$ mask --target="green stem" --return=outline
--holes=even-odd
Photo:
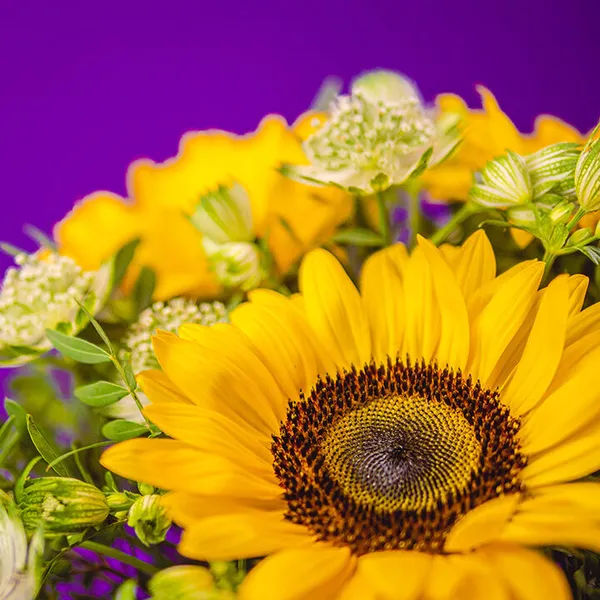
[[[586,213],[585,209],[581,207],[579,207],[576,212],[567,225],[568,230],[571,231],[577,224]]]
[[[408,218],[409,234],[408,247],[412,249],[415,245],[417,236],[419,232],[421,224],[421,215],[419,199],[419,190],[412,191],[407,189],[408,201],[407,205],[408,211]]]
[[[121,364],[119,360],[116,355],[111,355],[111,359],[119,375],[124,383],[130,394],[136,404],[139,411],[145,421],[147,429],[150,429],[151,425],[150,421],[146,416],[143,411],[144,408],[138,396],[135,388],[129,384],[129,381]]]
[[[385,194],[381,191],[377,191],[376,196],[378,205],[379,223],[380,232],[384,246],[388,246],[392,243],[389,212],[385,199]]]
[[[450,219],[444,226],[439,229],[431,236],[430,240],[434,245],[438,246],[447,239],[447,238],[454,230],[457,226],[461,224],[470,216],[479,212],[479,206],[469,203],[465,203]]]
[[[542,260],[545,264],[544,272],[542,282],[545,283],[549,277],[554,263],[557,257],[555,253],[545,250]]]
[[[153,566],[119,550],[93,541],[85,541],[78,546],[117,560],[123,563],[127,564],[144,573],[151,576],[157,573],[159,570]]]

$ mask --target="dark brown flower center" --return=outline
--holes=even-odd
[[[519,422],[500,401],[497,394],[447,369],[440,370],[437,366],[390,360],[386,365],[371,365],[319,381],[308,396],[289,404],[286,420],[273,440],[274,469],[282,487],[288,506],[285,518],[306,527],[320,539],[339,545],[350,546],[357,555],[385,549],[410,549],[441,551],[446,535],[457,519],[485,501],[524,488],[519,475],[526,462],[518,441]]]

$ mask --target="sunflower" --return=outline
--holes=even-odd
[[[142,159],[132,164],[127,175],[129,201],[107,192],[97,192],[83,199],[56,228],[55,235],[62,253],[72,258],[85,269],[94,269],[129,241],[139,238],[141,242],[124,281],[125,291],[131,290],[143,265],[152,268],[157,276],[155,299],[162,300],[181,295],[210,298],[218,295],[219,286],[203,252],[201,236],[189,220],[201,197],[223,185],[240,184],[249,195],[255,232],[258,237],[266,239],[278,272],[285,273],[303,253],[328,239],[338,225],[349,216],[352,206],[351,197],[335,188],[318,189],[289,180],[276,170],[283,162],[301,164],[306,161],[301,145],[301,136],[318,115],[306,113],[291,127],[279,116],[271,115],[264,118],[255,132],[241,136],[222,131],[190,132],[181,139],[179,155],[162,163]]]
[[[116,473],[169,490],[164,499],[173,517],[184,529],[180,552],[194,559],[214,561],[266,556],[249,574],[240,588],[241,600],[450,600],[463,599],[522,600],[571,598],[563,572],[531,547],[557,544],[600,551],[600,486],[592,482],[575,482],[600,468],[598,364],[600,357],[600,303],[581,311],[588,283],[586,277],[561,275],[540,291],[544,264],[527,260],[497,277],[494,254],[486,235],[479,230],[460,247],[436,248],[422,237],[410,256],[400,243],[376,253],[364,265],[359,293],[334,256],[319,248],[304,258],[299,275],[300,294],[288,298],[273,291],[257,290],[231,316],[231,323],[211,326],[183,325],[177,334],[158,333],[153,343],[163,371],[145,371],[139,381],[152,402],[145,414],[173,439],[135,439],[113,446],[104,453],[101,464]]]

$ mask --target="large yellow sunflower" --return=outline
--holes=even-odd
[[[152,268],[157,276],[156,299],[166,299],[174,296],[213,297],[219,292],[215,275],[209,272],[199,233],[187,218],[193,213],[202,195],[234,182],[240,183],[249,195],[255,234],[266,239],[279,272],[285,273],[303,253],[328,239],[339,224],[349,217],[352,206],[351,197],[336,188],[317,188],[289,180],[276,170],[283,163],[303,164],[306,160],[301,145],[301,137],[316,115],[307,112],[290,128],[282,117],[272,115],[264,118],[255,133],[239,136],[221,131],[190,132],[182,138],[178,155],[162,164],[143,159],[132,164],[127,175],[129,201],[107,192],[97,192],[81,201],[57,227],[55,233],[61,252],[77,261],[84,269],[95,269],[127,242],[139,238],[141,242],[124,282],[125,290],[131,289],[143,265]]]
[[[178,335],[159,333],[154,346],[163,371],[142,374],[140,383],[152,402],[146,415],[173,439],[137,439],[118,444],[103,454],[103,465],[121,475],[170,490],[165,499],[174,518],[184,529],[180,550],[185,556],[206,561],[267,556],[249,574],[240,589],[241,600],[563,600],[571,595],[562,571],[531,547],[556,544],[600,550],[600,485],[576,481],[600,468],[600,391],[596,382],[600,352],[600,303],[581,312],[588,279],[564,274],[539,291],[544,263],[528,260],[497,277],[493,251],[484,233],[478,231],[460,248],[435,248],[423,238],[411,256],[401,244],[374,254],[364,266],[359,293],[333,255],[316,249],[304,259],[299,276],[301,293],[289,299],[269,290],[256,291],[231,316],[231,324],[206,327],[184,324]]]

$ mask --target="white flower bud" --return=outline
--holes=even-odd
[[[600,209],[600,137],[597,137],[600,130],[600,123],[592,133],[580,155],[575,171],[575,188],[578,201],[582,208],[587,212],[595,211]]]
[[[219,187],[216,191],[209,193],[202,197],[196,210],[190,220],[199,232],[217,244],[222,244],[228,242],[251,242],[255,237],[253,225],[250,200],[245,190],[238,184],[234,184],[231,188]]]
[[[569,143],[565,142],[548,146],[526,157],[526,164],[530,175],[534,199],[550,192],[557,192],[564,196],[569,196],[569,191],[574,192],[574,177],[575,169],[580,152],[576,143]]]
[[[387,103],[391,103],[400,102],[407,98],[414,98],[419,99],[419,94],[415,85],[408,79],[393,71],[385,70],[375,70],[362,75],[353,82],[351,90],[353,95],[362,95],[366,100],[375,105],[380,102]]]
[[[508,150],[508,153],[487,162],[480,174],[481,182],[473,185],[470,191],[471,200],[483,206],[498,208],[506,208],[531,202],[533,193],[532,185],[525,161],[522,157]]]

